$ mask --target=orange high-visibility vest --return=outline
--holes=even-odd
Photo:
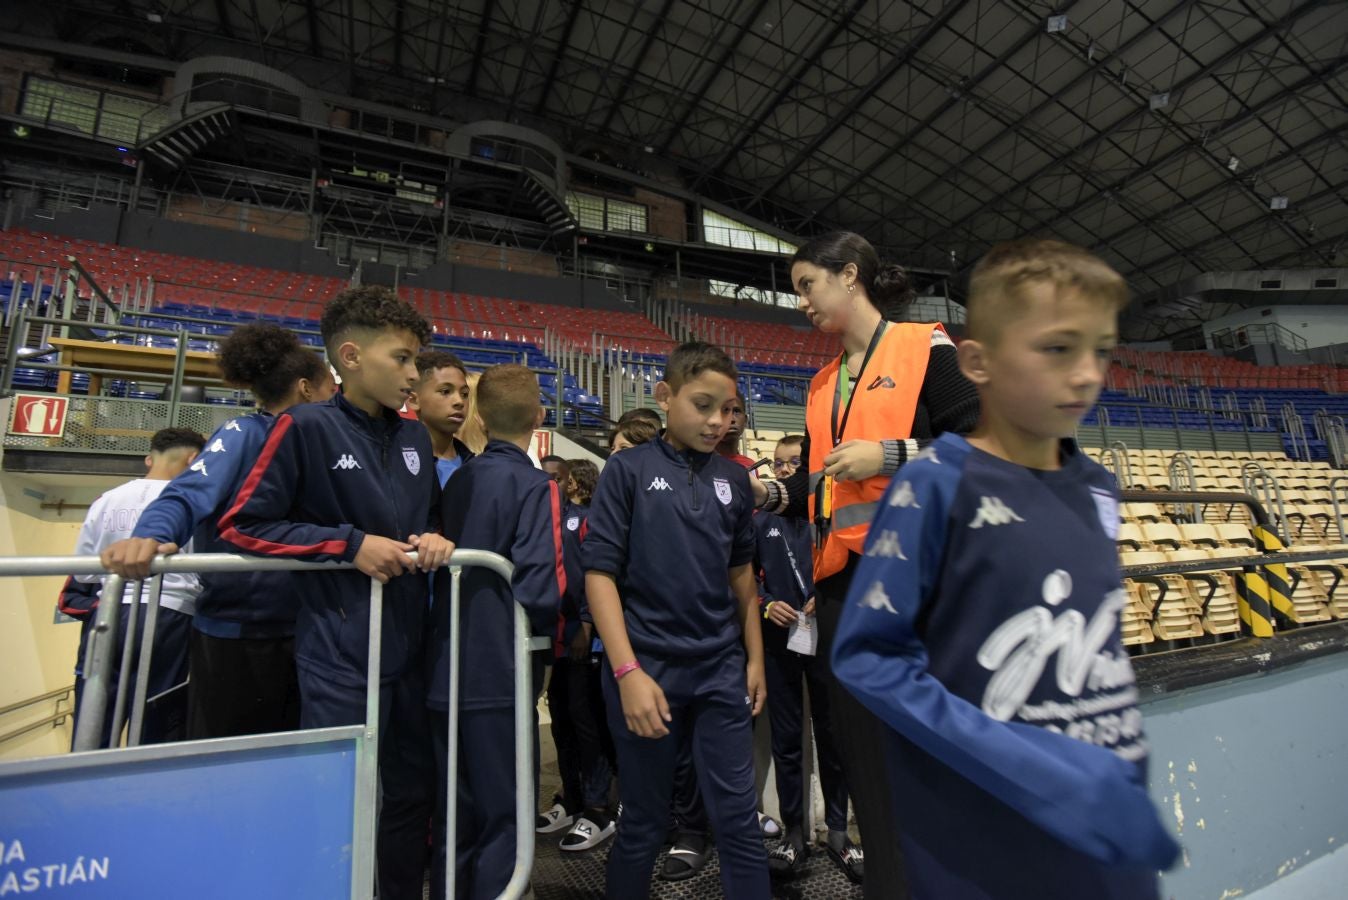
[[[933,332],[940,324],[889,323],[851,393],[851,407],[843,425],[844,404],[839,404],[840,435],[833,435],[833,409],[840,369],[841,355],[818,372],[812,380],[807,399],[806,425],[810,440],[808,509],[811,523],[817,522],[821,492],[828,495],[828,526],[815,548],[813,573],[816,581],[843,570],[851,553],[861,554],[870,522],[892,476],[879,475],[860,481],[836,481],[823,475],[824,461],[836,444],[848,440],[876,441],[909,438],[928,363]]]

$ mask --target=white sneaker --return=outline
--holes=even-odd
[[[616,831],[616,821],[610,819],[602,826],[582,814],[577,820],[568,833],[561,841],[559,846],[562,851],[583,851],[591,849],[614,835]]]
[[[780,824],[770,816],[760,812],[758,816],[759,825],[763,836],[769,838],[780,838],[782,831]]]
[[[562,804],[557,803],[549,810],[538,815],[536,819],[536,833],[543,834],[552,833],[568,827],[573,823],[574,817],[568,814]]]

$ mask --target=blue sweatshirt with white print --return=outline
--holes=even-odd
[[[548,474],[535,467],[525,452],[511,443],[492,439],[482,453],[467,460],[446,484],[441,506],[444,534],[459,549],[482,550],[500,554],[515,566],[510,583],[484,567],[466,567],[461,575],[460,642],[461,703],[463,709],[507,708],[514,705],[513,671],[514,604],[519,602],[528,614],[533,634],[555,637],[566,579],[562,556],[562,528],[559,486]],[[451,578],[443,571],[435,580],[428,654],[427,706],[441,711],[448,707]]]
[[[718,653],[742,639],[736,603],[726,572],[729,568],[752,563],[754,555],[753,503],[746,469],[715,454],[677,451],[663,437],[608,457],[591,503],[582,556],[584,569],[614,575],[630,641],[636,651],[660,657],[705,657]]]
[[[322,403],[301,404],[278,416],[256,461],[219,525],[221,539],[246,553],[312,561],[353,561],[367,533],[405,542],[409,536],[439,530],[439,483],[429,435],[424,426],[387,409],[372,418],[339,394]],[[299,572],[291,576],[300,601],[295,633],[296,665],[349,688],[364,686],[368,659],[370,578],[357,570]],[[381,680],[393,680],[419,659],[427,604],[425,575],[414,570],[391,579],[383,588]]]
[[[200,455],[188,469],[179,474],[141,514],[132,536],[185,546],[191,539],[195,553],[236,553],[238,548],[221,540],[217,526],[259,454],[275,417],[261,411],[224,422],[208,439]],[[234,573],[205,573],[200,576],[202,591],[198,598],[192,626],[197,630],[218,638],[264,638],[293,636],[299,599],[291,582],[291,572],[238,572]]]
[[[1065,440],[1059,471],[1031,470],[978,450],[958,435],[943,435],[896,474],[873,522],[840,621],[831,661],[839,681],[889,726],[889,766],[895,804],[904,823],[903,846],[914,898],[961,898],[1156,898],[1156,871],[1173,863],[1179,848],[1158,818],[1146,789],[1147,750],[1132,669],[1120,640],[1119,619],[1124,603],[1114,540],[1119,520],[1116,489],[1110,475]]]

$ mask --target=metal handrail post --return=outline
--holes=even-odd
[[[353,857],[352,882],[352,898],[371,897],[375,891],[375,876],[374,853],[376,845],[376,824],[378,801],[378,773],[381,676],[383,583],[370,578],[370,620],[367,655],[367,675],[364,736],[356,769],[356,786],[354,804],[353,844],[357,849]]]
[[[116,599],[98,603],[94,625],[90,632],[85,652],[84,669],[84,686],[76,718],[73,751],[96,750],[100,741],[102,724],[106,716],[112,657],[111,649],[116,639],[122,604],[121,599],[126,584],[120,576],[110,574],[103,582],[102,596]]]
[[[151,578],[150,590],[137,660],[138,664],[136,686],[133,698],[126,746],[138,746],[141,741],[150,670],[153,654],[154,638],[158,623],[158,616],[162,593],[163,574]],[[119,683],[119,695],[124,688]]]
[[[457,799],[459,734],[458,727],[460,688],[460,652],[461,566],[450,566],[451,584],[449,618],[450,641],[449,652],[449,687],[447,703],[448,732],[447,737],[447,765],[445,827],[446,832],[445,889],[445,900],[453,900],[456,894]]]
[[[135,581],[133,585],[133,598],[127,615],[125,632],[122,638],[122,657],[120,661],[117,689],[109,733],[109,747],[116,747],[127,718],[127,699],[130,674],[137,635],[141,627],[141,599],[145,586],[145,581]],[[119,595],[115,602],[122,603],[124,599]]]
[[[188,335],[185,329],[180,328],[178,334],[172,379],[168,413],[169,422],[176,426],[178,422],[178,415],[181,402],[181,394],[184,380]]]
[[[13,381],[18,360],[18,353],[21,347],[26,343],[27,335],[27,319],[26,310],[21,307],[14,313],[13,326],[9,330],[3,386],[2,392],[6,395],[12,392]],[[11,294],[11,310],[14,306],[14,298]]]
[[[512,899],[522,897],[529,887],[534,851],[535,834],[534,830],[535,794],[534,778],[533,701],[532,668],[530,661],[530,624],[521,604],[514,603],[515,725],[516,793],[516,850],[514,871],[501,897]]]

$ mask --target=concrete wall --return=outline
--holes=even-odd
[[[1344,696],[1348,694],[1348,653],[1309,661],[1261,676],[1251,676],[1161,697],[1142,705],[1152,749],[1150,791],[1184,848],[1182,862],[1164,877],[1162,896],[1176,900],[1215,900],[1251,894],[1342,846],[1348,836],[1348,722],[1342,714]]]
[[[80,625],[70,622],[55,624],[55,603],[64,581],[62,577],[6,578],[0,601],[0,708],[71,685]],[[125,479],[66,478],[63,483],[45,483],[29,476],[0,472],[0,556],[70,555],[86,510],[82,509],[42,510],[42,502],[90,503],[105,489]],[[12,759],[66,752],[74,725],[69,717],[61,726],[44,727],[0,745],[0,759]],[[40,704],[0,717],[0,733],[7,733],[55,712],[52,700]],[[0,416],[7,422],[9,400],[0,401]]]

